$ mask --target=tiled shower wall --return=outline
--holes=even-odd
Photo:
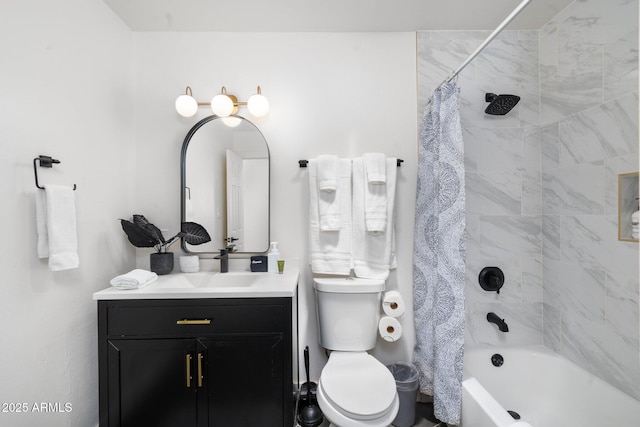
[[[638,243],[617,241],[618,173],[638,172],[638,0],[585,0],[574,2],[540,30],[540,82],[541,114],[544,313],[544,344],[636,398],[640,398],[638,263]]]
[[[466,346],[544,344],[636,398],[640,398],[640,371],[638,273],[638,243],[617,242],[617,173],[638,171],[638,18],[638,0],[584,0],[575,2],[539,31],[504,31],[458,77],[465,148],[467,220]],[[418,32],[418,83],[420,116],[432,91],[490,34],[482,31]],[[517,107],[506,116],[485,116],[485,92],[516,94],[522,98]],[[499,295],[481,290],[477,277],[483,266],[500,266],[506,275],[505,285]],[[506,320],[511,331],[503,334],[485,320],[490,310]]]
[[[506,31],[490,44],[458,77],[461,94],[460,104],[465,153],[467,225],[466,304],[466,346],[543,344],[542,306],[543,298],[542,267],[541,168],[539,114],[538,31]],[[420,115],[433,89],[467,58],[490,33],[481,31],[418,32],[418,67]],[[522,99],[515,109],[505,116],[489,116],[484,113],[486,92],[520,95]],[[478,274],[484,266],[499,266],[505,274],[505,283],[500,293],[482,291],[478,281]],[[510,332],[500,332],[496,326],[487,322],[486,314],[493,311],[507,322]]]

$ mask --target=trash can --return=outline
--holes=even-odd
[[[419,373],[416,367],[412,364],[408,363],[399,362],[386,366],[391,372],[395,380],[399,399],[399,409],[395,419],[392,423],[394,427],[410,427],[414,425],[415,421],[415,417],[417,394]]]

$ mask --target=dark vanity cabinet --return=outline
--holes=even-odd
[[[239,298],[241,299],[98,300],[100,427],[244,427],[253,425],[288,426],[294,425],[293,380],[294,334],[292,298]]]

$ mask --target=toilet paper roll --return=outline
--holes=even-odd
[[[401,295],[398,291],[389,291],[384,294],[382,303],[382,307],[384,312],[387,316],[394,317],[399,317],[403,315],[405,311],[405,304],[403,299]]]
[[[379,334],[385,341],[389,342],[393,342],[397,341],[401,338],[402,334],[402,327],[398,320],[395,318],[387,316],[383,316],[380,320],[378,325],[379,329]]]

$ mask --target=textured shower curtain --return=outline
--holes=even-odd
[[[434,413],[439,420],[454,425],[460,424],[461,408],[461,387],[463,364],[464,326],[465,248],[465,194],[463,141],[459,113],[459,87],[454,83],[444,83],[434,93],[426,109],[420,135],[414,246],[414,317],[416,333],[416,345],[414,351],[414,362],[420,373],[420,392],[434,397]]]

